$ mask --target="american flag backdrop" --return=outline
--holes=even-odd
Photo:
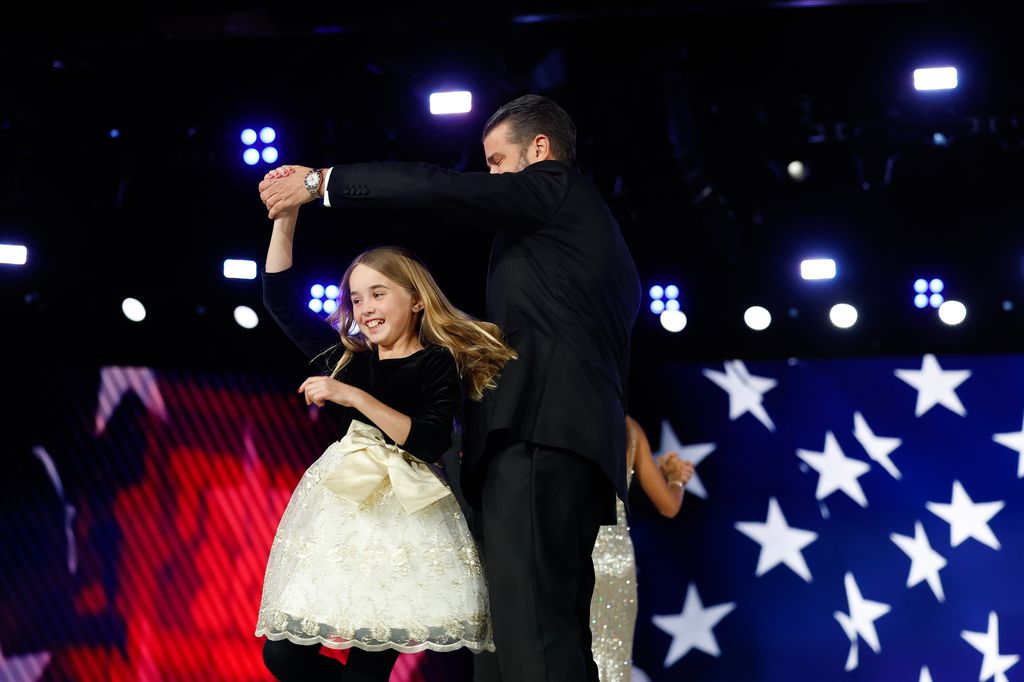
[[[1024,356],[933,356],[758,362],[731,361],[665,368],[659,377],[662,422],[642,419],[656,454],[674,450],[697,465],[680,515],[671,521],[655,517],[634,483],[632,531],[638,561],[639,613],[634,651],[635,679],[791,682],[796,680],[951,681],[1024,679],[1024,505]]]
[[[634,651],[637,679],[747,682],[1024,680],[1024,499],[1024,356],[993,355],[712,363],[668,366],[658,375],[657,404],[632,401],[656,452],[675,450],[697,463],[680,515],[671,520],[658,517],[633,483],[631,529],[638,561],[639,609]],[[295,397],[293,376],[108,367],[42,376],[37,386],[62,386],[60,410],[34,399],[24,416],[32,438],[21,448],[6,441],[0,505],[0,680],[268,680],[252,630],[266,556],[280,514],[299,475],[338,431],[330,414],[308,409]],[[404,656],[393,681],[469,680],[469,655]]]

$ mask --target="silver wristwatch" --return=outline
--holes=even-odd
[[[304,179],[304,185],[311,195],[315,197],[320,197],[319,190],[321,182],[321,171],[317,169],[311,169],[306,175]]]

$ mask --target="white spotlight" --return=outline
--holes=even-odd
[[[683,330],[687,323],[687,317],[681,310],[666,310],[660,314],[660,321],[662,325],[667,331],[675,333]]]
[[[242,305],[234,308],[234,318],[237,324],[246,329],[253,329],[259,324],[259,318],[256,312],[252,308]]]
[[[255,261],[242,259],[225,259],[223,263],[223,277],[231,279],[255,279],[257,275],[257,266]]]
[[[24,265],[27,261],[27,247],[20,245],[14,245],[0,244],[0,263],[4,264],[19,265]]]
[[[958,85],[957,70],[955,67],[941,67],[939,68],[925,68],[917,69],[913,72],[915,89],[919,91],[927,91],[955,89]]]
[[[465,113],[470,112],[472,107],[472,96],[470,91],[454,91],[452,92],[440,92],[432,93],[429,98],[429,105],[431,114],[438,115]]]
[[[832,306],[830,312],[830,321],[837,327],[844,329],[850,328],[857,322],[858,316],[858,311],[851,305],[843,303]]]
[[[787,172],[791,179],[795,181],[803,181],[807,176],[807,169],[804,163],[799,160],[794,160],[787,165]]]
[[[806,280],[813,280],[834,279],[836,276],[836,262],[832,259],[809,259],[801,261],[801,277]]]
[[[771,317],[770,313],[766,308],[759,306],[752,306],[745,311],[744,316],[744,320],[748,327],[756,331],[761,331],[767,328],[771,322]]]
[[[961,324],[966,319],[967,310],[965,305],[961,302],[954,300],[947,300],[939,306],[938,313],[941,321],[948,325],[953,326]]]
[[[140,322],[144,320],[146,316],[146,310],[143,304],[137,299],[129,297],[123,300],[122,305],[123,314],[130,320],[134,322]]]

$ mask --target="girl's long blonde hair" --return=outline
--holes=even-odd
[[[503,342],[500,328],[494,324],[477,320],[458,309],[447,299],[424,264],[412,253],[397,247],[380,247],[360,254],[352,261],[341,281],[337,308],[328,319],[339,331],[341,344],[346,349],[330,376],[335,378],[352,358],[354,353],[370,351],[372,345],[355,326],[350,293],[350,277],[356,266],[362,264],[378,272],[405,289],[425,306],[415,321],[419,339],[424,346],[431,343],[445,347],[454,357],[460,375],[472,400],[480,400],[486,390],[495,388],[497,379],[504,365],[517,357],[516,352]]]

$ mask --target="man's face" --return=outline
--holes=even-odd
[[[521,171],[529,165],[527,150],[527,145],[520,145],[508,140],[508,123],[502,123],[495,127],[483,140],[484,151],[487,164],[491,174]]]

